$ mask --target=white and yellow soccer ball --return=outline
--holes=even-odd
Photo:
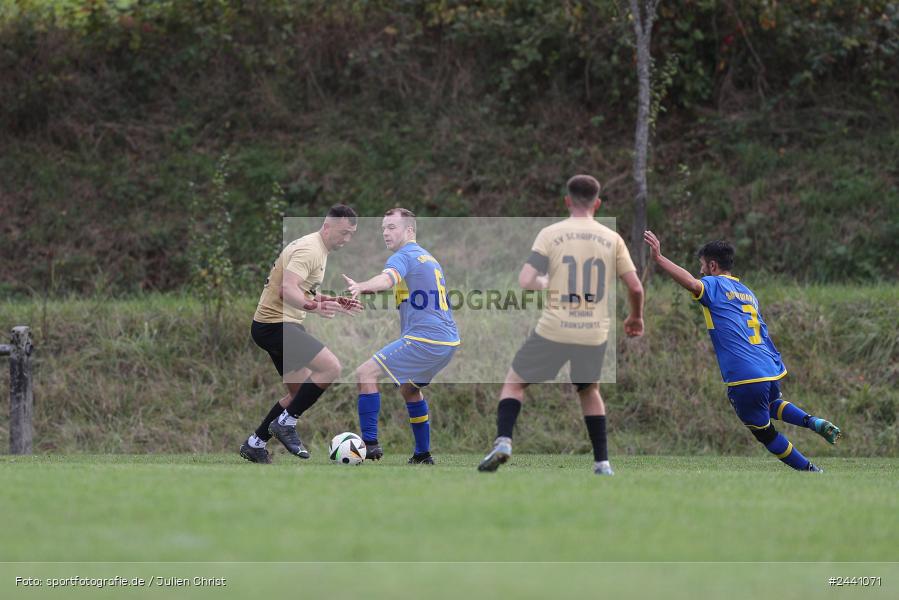
[[[334,437],[329,444],[329,456],[330,460],[344,465],[358,465],[362,463],[366,456],[366,446],[361,437],[354,433],[350,432],[344,432]]]

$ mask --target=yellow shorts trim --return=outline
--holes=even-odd
[[[784,370],[782,373],[776,376],[759,378],[726,383],[728,387],[746,384],[768,381],[773,381],[781,379],[787,375],[787,370]]]
[[[423,416],[415,417],[410,417],[409,422],[413,424],[416,424],[426,422],[429,420],[429,415],[421,415]]]
[[[452,346],[457,346],[461,344],[461,340],[451,341],[452,342],[433,340],[430,339],[407,335],[403,338],[437,345]]]
[[[762,430],[768,428],[770,425],[770,420],[763,426],[756,426],[749,424],[746,425],[748,428],[758,430]]]
[[[377,355],[373,355],[372,357],[384,370],[393,380],[397,386],[401,385],[399,381],[384,363]]]

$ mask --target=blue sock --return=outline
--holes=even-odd
[[[765,446],[769,451],[780,459],[784,463],[797,470],[804,470],[808,468],[809,462],[787,439],[783,434],[778,433],[776,438]]]
[[[415,440],[415,454],[419,454],[429,452],[430,444],[430,427],[427,401],[423,399],[420,401],[407,403],[410,424]]]
[[[377,441],[378,433],[378,419],[380,408],[380,396],[379,392],[365,394],[360,394],[358,398],[358,402],[357,406],[358,410],[360,427],[363,440],[368,442]]]
[[[769,404],[769,410],[771,418],[779,420],[795,425],[805,427],[811,427],[810,421],[814,421],[806,412],[789,402],[779,399]]]

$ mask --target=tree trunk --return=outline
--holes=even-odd
[[[630,0],[636,43],[638,86],[638,95],[633,175],[636,186],[636,193],[634,205],[634,217],[631,235],[631,251],[638,274],[642,277],[646,264],[646,247],[643,241],[643,233],[647,227],[646,208],[648,195],[647,172],[649,145],[651,81],[651,69],[650,56],[651,34],[657,4],[657,0],[644,0],[642,12],[637,0]]]

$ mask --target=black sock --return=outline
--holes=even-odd
[[[514,398],[504,398],[499,402],[497,410],[497,437],[507,437],[511,439],[515,422],[521,409],[522,403],[518,400]]]
[[[593,448],[594,460],[598,462],[608,460],[606,428],[606,415],[585,415],[584,419]]]
[[[325,390],[314,383],[310,378],[304,382],[286,409],[290,416],[297,418],[312,406],[313,406]]]
[[[280,416],[284,409],[279,402],[276,402],[255,432],[255,435],[260,439],[267,442],[272,436],[269,432],[268,428],[271,423]]]

